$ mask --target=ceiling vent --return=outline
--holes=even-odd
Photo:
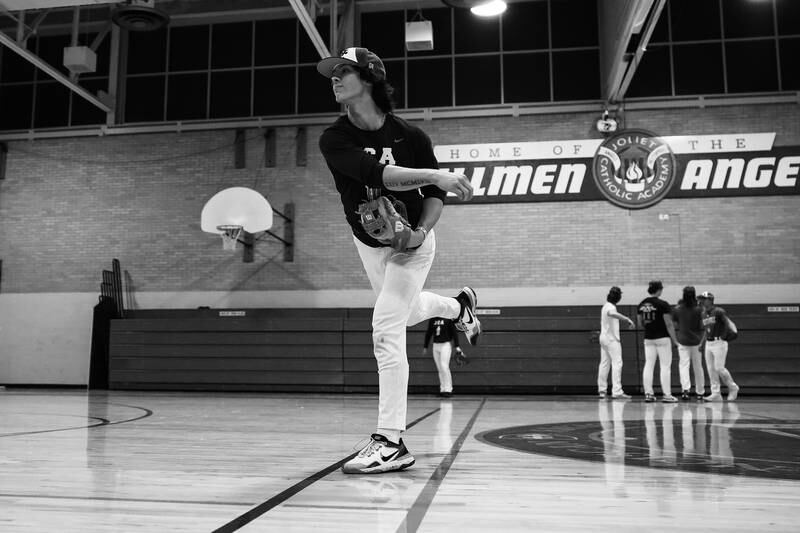
[[[154,7],[155,0],[129,0],[126,4],[115,8],[112,13],[112,18],[113,22],[122,28],[132,31],[153,31],[159,29],[164,26],[169,22],[169,16],[165,13],[159,10]]]

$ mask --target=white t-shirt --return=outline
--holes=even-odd
[[[619,320],[611,316],[610,313],[617,311],[616,306],[610,302],[606,302],[601,311],[601,326],[600,335],[608,340],[613,340],[620,341],[619,332]]]

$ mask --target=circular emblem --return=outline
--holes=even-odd
[[[604,140],[595,154],[593,162],[593,174],[596,185],[603,195],[611,202],[623,208],[638,209],[651,206],[663,199],[670,190],[675,179],[676,167],[675,157],[670,148],[659,136],[645,130],[624,130]]]
[[[788,419],[739,419],[738,410],[715,413],[705,406],[688,406],[681,409],[681,414],[669,419],[632,419],[624,417],[621,410],[616,415],[609,409],[605,418],[599,420],[553,423],[508,427],[485,431],[475,435],[475,439],[494,446],[526,453],[599,462],[621,466],[632,466],[703,473],[735,475],[777,479],[800,480],[800,448],[796,444],[800,431],[800,420]]]

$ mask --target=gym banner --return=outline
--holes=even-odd
[[[786,195],[800,195],[800,146],[773,147],[775,133],[758,133],[660,137],[647,130],[622,130],[604,139],[435,146],[434,150],[441,168],[466,174],[474,189],[473,203],[545,202],[605,200],[628,209],[646,208],[665,198]]]

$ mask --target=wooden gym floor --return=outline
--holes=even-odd
[[[752,398],[743,393],[738,402],[646,404],[639,397],[627,401],[597,400],[592,397],[518,396],[456,396],[450,401],[422,395],[410,396],[406,442],[417,464],[405,472],[368,476],[343,475],[337,467],[374,428],[377,399],[372,395],[87,392],[39,389],[0,391],[0,530],[4,532],[223,532],[242,531],[385,532],[676,531],[729,532],[797,531],[800,520],[800,402],[795,398]]]

